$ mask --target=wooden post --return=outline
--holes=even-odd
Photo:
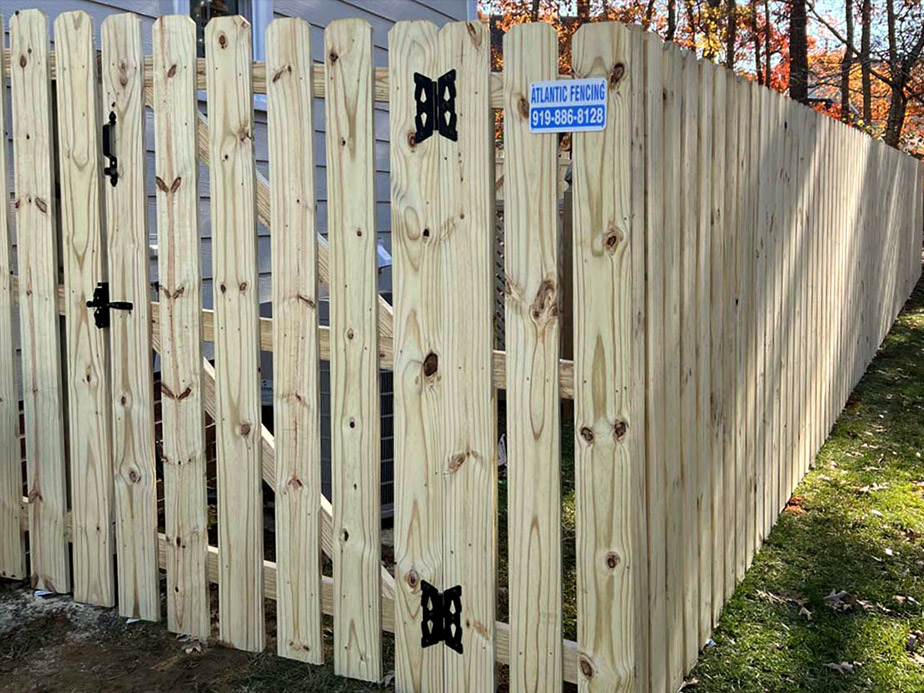
[[[511,665],[511,686],[517,690],[551,690],[559,688],[561,627],[560,410],[559,386],[553,370],[559,358],[559,315],[561,298],[559,267],[560,238],[557,184],[557,135],[530,133],[528,100],[531,82],[554,80],[557,75],[558,42],[552,26],[542,23],[513,26],[504,39],[505,73],[505,272],[506,276],[505,345],[509,357],[507,373],[507,421],[509,550],[511,646],[516,658]],[[592,425],[592,421],[575,425]]]
[[[65,301],[68,386],[68,422],[73,526],[74,592],[75,600],[103,606],[115,605],[115,589],[113,555],[113,493],[108,344],[105,332],[94,324],[93,310],[87,306],[98,282],[105,281],[106,251],[103,243],[100,152],[100,123],[97,65],[92,18],[84,11],[61,13],[54,22],[57,53],[57,111]]]
[[[102,24],[102,78],[105,109],[117,115],[112,131],[118,162],[118,185],[105,184],[109,263],[110,293],[112,300],[132,302],[133,310],[111,312],[113,458],[116,514],[117,573],[119,612],[124,617],[156,621],[160,619],[160,594],[156,552],[157,512],[153,398],[153,376],[149,298],[150,286],[145,184],[145,120],[143,94],[144,61],[140,17],[131,14],[109,15]]]
[[[8,215],[9,207],[6,195],[7,167],[6,135],[0,138],[0,179],[4,195],[0,203],[0,577],[20,580],[26,577],[24,533],[20,519],[23,480],[19,436],[19,402],[15,374],[15,350],[13,336],[13,310],[14,300],[10,278],[12,273],[12,248]],[[0,132],[6,132],[5,99],[0,99]],[[4,23],[0,16],[0,27]]]
[[[195,86],[196,34],[194,22],[188,17],[168,16],[157,19],[153,28],[155,159],[155,178],[158,232],[158,268],[160,303],[161,405],[162,409],[167,591],[167,627],[172,631],[205,639],[210,634],[210,611],[207,574],[208,534],[204,421],[204,379],[201,349],[201,284],[195,116],[198,110]]]
[[[631,83],[642,76],[631,62],[630,41],[640,40],[621,24],[608,22],[580,27],[573,40],[573,63],[576,77],[607,79],[607,121],[605,131],[573,134],[574,267],[576,384],[575,413],[578,646],[581,653],[579,687],[583,691],[636,691],[648,683],[636,681],[636,630],[635,475],[640,472],[631,454],[635,437],[644,434],[644,414],[633,410],[631,387],[633,269],[631,233],[639,231],[630,224]]]
[[[221,639],[238,649],[262,651],[265,640],[263,592],[263,511],[260,432],[261,416],[258,280],[255,190],[253,101],[251,76],[252,44],[250,24],[240,16],[214,18],[206,28],[206,56],[208,92],[214,299],[215,307],[216,432],[219,552],[220,561],[219,604]]]
[[[376,321],[377,282],[375,225],[372,36],[371,26],[362,19],[332,21],[325,31],[326,126],[329,226],[331,245],[331,339],[333,523],[334,619],[334,664],[337,675],[378,682],[382,674],[380,568],[380,438],[378,352],[378,333]]]
[[[314,664],[323,663],[320,592],[321,584],[320,512],[321,484],[320,411],[319,398],[317,236],[315,232],[312,69],[309,24],[294,18],[273,20],[267,31],[267,66],[272,76],[268,84],[268,130],[272,186],[272,214],[274,231],[272,249],[274,368],[274,422],[277,461],[276,469],[277,653]]]
[[[19,297],[29,512],[30,574],[35,589],[70,592],[70,554],[64,532],[67,503],[64,414],[60,338],[57,304],[58,254],[55,199],[48,25],[44,13],[36,9],[17,12],[10,20],[10,53],[17,67],[11,69],[15,198],[14,205],[18,235]]]

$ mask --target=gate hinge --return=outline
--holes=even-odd
[[[94,320],[97,328],[102,329],[110,327],[110,310],[124,310],[131,311],[133,307],[132,302],[120,301],[109,301],[109,287],[108,282],[99,282],[96,287],[93,294],[92,300],[87,302],[86,306],[89,308],[94,308]]]
[[[457,141],[458,137],[456,126],[457,120],[455,109],[456,88],[455,83],[456,73],[454,69],[445,73],[435,81],[419,73],[414,73],[416,110],[415,123],[416,128],[415,142],[419,143],[431,136],[436,128],[439,134],[453,141]]]
[[[448,647],[461,655],[463,651],[461,621],[462,601],[462,586],[460,585],[447,589],[442,593],[426,581],[421,581],[422,595],[421,647],[426,648],[444,641]]]

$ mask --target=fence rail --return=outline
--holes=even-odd
[[[920,164],[860,133],[631,27],[602,22],[580,28],[572,45],[574,76],[607,79],[607,127],[572,136],[571,226],[560,224],[558,138],[528,130],[529,83],[557,78],[557,38],[547,24],[516,26],[504,39],[505,72],[491,73],[488,32],[480,23],[399,22],[389,34],[389,68],[373,69],[369,24],[339,19],[325,30],[324,65],[312,65],[307,23],[276,19],[267,30],[267,64],[252,62],[250,26],[238,16],[212,20],[207,31],[205,60],[196,58],[195,29],[187,17],[161,17],[153,27],[153,57],[144,57],[138,17],[117,14],[104,21],[98,55],[88,14],[67,12],[55,18],[56,52],[51,54],[45,15],[27,10],[11,17],[3,73],[11,78],[16,274],[6,205],[0,214],[0,320],[20,319],[27,481],[23,494],[11,329],[0,329],[0,573],[138,618],[160,620],[159,569],[167,573],[167,628],[203,639],[211,633],[210,584],[218,583],[219,638],[229,646],[256,651],[265,648],[264,599],[276,599],[278,654],[315,664],[325,661],[321,614],[334,616],[333,665],[340,675],[378,682],[385,668],[381,631],[394,632],[398,690],[493,689],[497,662],[508,664],[512,690],[556,690],[567,680],[586,690],[677,690],[731,595],[920,275],[924,199]],[[375,291],[373,101],[390,103],[394,308]],[[381,560],[378,368],[395,371],[396,469],[394,576]],[[416,135],[415,73],[434,80],[455,69],[457,138]],[[504,351],[494,350],[494,108],[504,109]],[[158,301],[150,301],[145,222],[144,117],[153,110],[158,243]],[[315,229],[312,111],[317,96],[325,98],[330,241]],[[201,306],[198,164],[210,167],[215,308]],[[318,360],[332,362],[333,504],[321,495]],[[508,477],[506,575],[499,575],[496,399],[505,391]],[[574,570],[562,557],[562,447],[575,449]],[[258,317],[256,221],[272,229],[273,320]],[[204,416],[217,427],[218,547],[209,545]],[[267,93],[271,181],[255,172],[253,93]],[[261,423],[259,351],[274,352],[274,436]],[[264,484],[275,496],[275,561],[267,561],[263,545]],[[151,351],[160,353],[163,439],[155,448]],[[568,639],[563,594],[570,573],[576,588],[576,639]],[[562,234],[570,234],[573,286],[561,285]],[[423,648],[422,634],[445,617],[449,642]],[[562,399],[574,399],[574,440],[562,440]],[[331,326],[318,326],[319,286],[331,292]],[[439,612],[429,590],[462,596],[454,611]],[[108,328],[98,328],[91,304],[112,299]],[[506,583],[510,624],[497,620],[497,591]],[[105,137],[115,137],[118,178],[103,155]],[[566,336],[559,311],[566,292],[574,309]],[[574,360],[561,359],[560,340],[572,336]],[[198,113],[197,90],[205,88],[209,118]],[[203,359],[202,342],[215,343],[215,365]],[[322,552],[332,560],[333,576],[322,575]],[[107,280],[110,298],[95,292]]]

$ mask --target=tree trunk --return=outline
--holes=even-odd
[[[850,120],[850,75],[852,67],[853,57],[854,35],[853,6],[852,0],[845,0],[846,38],[846,44],[841,67],[841,120],[847,124]]]
[[[673,41],[676,33],[676,0],[668,0],[667,6],[668,10],[668,22],[666,40],[669,41]]]
[[[804,104],[808,105],[808,73],[806,0],[792,0],[790,16],[790,78],[789,89],[791,98]]]
[[[769,86],[772,82],[772,72],[771,59],[772,55],[771,48],[771,20],[769,4],[769,0],[764,0],[765,28],[764,34],[765,46],[764,56],[765,68],[765,84]]]
[[[754,48],[755,72],[758,84],[764,85],[765,81],[761,72],[761,44],[758,23],[757,0],[750,0],[750,22]]]
[[[726,67],[731,70],[734,70],[735,64],[735,52],[737,37],[737,7],[736,0],[727,0],[726,7]]]
[[[871,56],[871,0],[862,0],[861,17],[861,44],[860,57],[863,105],[863,123],[868,127],[872,120],[872,97],[870,64]]]
[[[532,0],[531,13],[531,22],[538,22],[539,8],[539,0]]]
[[[901,85],[897,84],[891,88],[891,100],[884,139],[885,143],[893,147],[899,148],[900,141],[907,109],[907,98]]]

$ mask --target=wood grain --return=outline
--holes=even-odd
[[[557,135],[530,133],[528,102],[531,82],[554,80],[557,70],[557,40],[551,25],[529,24],[514,26],[504,38],[506,115],[504,120],[505,160],[505,343],[509,359],[507,371],[507,398],[508,505],[511,645],[516,658],[511,667],[511,686],[518,690],[555,690],[560,680],[561,601],[560,416],[558,386],[554,373],[559,357],[561,288],[558,275],[560,238],[557,185]],[[582,426],[606,425],[607,406],[594,408],[576,400],[576,422]],[[575,213],[575,239],[588,222]],[[588,518],[590,527],[581,526],[596,544],[594,518]],[[579,581],[583,573],[580,558],[587,558],[579,541]],[[578,518],[583,519],[580,494],[576,497]],[[582,343],[577,340],[575,354],[581,353]],[[582,67],[589,70],[595,54]],[[578,479],[584,464],[578,461]],[[577,175],[587,175],[586,171],[574,169]],[[593,37],[588,50],[595,51]]]
[[[238,649],[261,652],[265,642],[263,591],[263,511],[260,433],[261,427],[260,360],[258,326],[259,314],[255,182],[254,124],[251,73],[251,26],[241,16],[214,18],[206,29],[206,50],[209,121],[214,302],[215,306],[216,440],[218,495],[218,528],[221,569],[219,585],[219,611],[221,639]]]
[[[382,674],[381,644],[380,537],[380,437],[377,322],[376,317],[377,290],[374,205],[374,163],[372,33],[370,25],[362,19],[334,20],[325,31],[326,126],[329,223],[331,243],[331,394],[333,529],[334,625],[334,664],[337,675],[378,682]]]
[[[19,400],[15,369],[15,348],[13,336],[14,307],[15,303],[11,278],[13,271],[8,198],[5,186],[7,179],[7,142],[5,134],[0,140],[0,179],[3,183],[3,198],[0,202],[0,577],[21,580],[27,576],[25,558],[25,536],[20,523],[20,507],[23,483],[19,436]],[[0,132],[6,132],[5,99],[0,99]],[[4,22],[0,16],[0,26]]]
[[[195,116],[198,110],[193,67],[196,53],[196,27],[189,17],[160,17],[153,26],[154,78],[155,177],[158,232],[158,269],[160,302],[154,311],[154,338],[161,355],[162,456],[164,481],[167,594],[167,627],[172,631],[206,639],[210,633],[210,611],[207,573],[208,537],[205,443],[203,404],[205,383],[202,358],[201,281],[198,200],[198,165],[195,154]]]
[[[576,372],[575,426],[578,644],[581,655],[580,691],[633,691],[640,687],[636,680],[635,507],[636,474],[643,473],[632,457],[635,436],[644,435],[644,421],[633,408],[631,365],[633,358],[632,304],[633,266],[630,218],[630,82],[642,76],[631,62],[630,40],[640,40],[619,23],[611,22],[583,26],[574,36],[572,58],[576,77],[607,79],[607,123],[603,132],[575,134],[573,144],[575,346]]]
[[[58,52],[57,103],[58,140],[61,205],[62,256],[64,271],[69,443],[74,539],[73,544],[74,600],[102,606],[114,606],[116,597],[113,557],[113,496],[109,346],[104,332],[95,326],[91,309],[87,307],[97,282],[105,280],[106,249],[103,244],[100,150],[100,122],[97,66],[93,41],[94,29],[91,17],[84,11],[60,13],[53,24]]]
[[[280,655],[316,664],[323,663],[321,627],[321,560],[320,531],[321,463],[319,382],[317,325],[318,319],[317,239],[313,201],[314,185],[312,70],[309,25],[301,19],[276,19],[267,29],[267,64],[273,76],[268,86],[267,118],[272,186],[272,217],[274,224],[272,251],[274,366],[274,388],[273,392],[276,463],[277,651]]]
[[[395,629],[396,689],[402,691],[442,691],[444,676],[444,647],[421,648],[421,581],[443,588],[443,451],[448,403],[445,382],[446,356],[443,349],[447,336],[440,331],[444,286],[441,257],[440,143],[438,134],[420,142],[416,142],[414,73],[438,77],[437,28],[430,21],[398,22],[389,32],[391,167],[391,195],[395,348],[395,570],[396,596]]]
[[[111,299],[132,302],[132,311],[112,311],[110,333],[111,357],[113,464],[116,517],[117,574],[119,614],[125,617],[156,621],[160,619],[160,593],[157,560],[157,513],[152,352],[149,298],[150,286],[145,184],[145,120],[143,96],[143,55],[140,18],[132,13],[107,16],[101,30],[103,104],[117,116],[113,134],[118,161],[118,185],[104,184],[107,222],[109,273]]]
[[[64,411],[60,337],[57,303],[58,262],[59,252],[56,227],[50,73],[48,62],[48,20],[40,10],[19,11],[10,20],[10,43],[17,67],[11,71],[14,172],[14,205],[18,245],[20,335],[22,355],[24,412],[29,508],[30,579],[35,589],[70,592],[70,554],[64,534],[64,520],[68,502],[66,482]]]

